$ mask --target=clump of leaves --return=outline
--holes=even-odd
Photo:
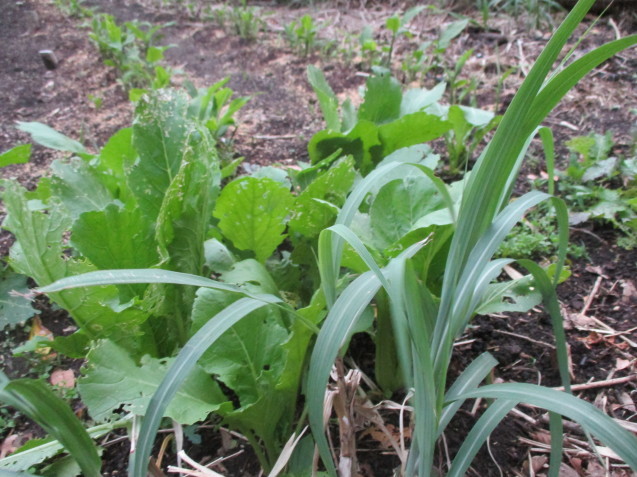
[[[207,88],[198,89],[191,83],[186,81],[185,86],[191,98],[188,110],[191,116],[206,127],[212,136],[217,142],[217,149],[220,161],[222,179],[233,175],[243,160],[243,157],[235,158],[232,136],[228,134],[229,128],[236,125],[235,114],[249,101],[250,97],[243,97],[233,98],[234,91],[226,85],[231,78],[227,77]]]
[[[552,209],[540,206],[531,211],[520,224],[516,225],[511,232],[503,242],[498,251],[497,256],[519,259],[530,258],[536,260],[545,260],[555,256],[559,249],[559,236],[555,220],[555,215]],[[570,257],[577,258],[587,257],[586,247],[570,241],[568,245],[568,253]]]
[[[390,32],[390,44],[383,48],[385,54],[384,67],[391,68],[394,50],[397,41],[399,37],[404,36],[410,39],[413,35],[408,28],[408,24],[421,12],[427,7],[424,6],[415,6],[406,11],[403,15],[396,14],[388,18],[385,23],[385,28]]]
[[[154,26],[147,22],[131,21],[119,26],[113,16],[108,14],[100,14],[94,16],[91,24],[92,30],[89,37],[97,47],[106,65],[116,68],[120,76],[119,80],[126,90],[132,90],[131,99],[138,99],[146,88],[158,89],[170,85],[172,70],[159,64],[164,57],[164,52],[173,45],[161,46],[156,45],[156,41],[161,38],[160,30],[172,24],[156,25]]]
[[[306,14],[298,20],[294,20],[284,26],[284,37],[292,49],[306,58],[313,51],[326,47],[329,42],[319,37],[318,34],[323,27],[315,22],[311,16]]]
[[[409,81],[414,81],[420,78],[423,78],[432,71],[449,72],[445,76],[457,78],[464,65],[471,53],[465,53],[466,56],[461,57],[454,65],[449,66],[447,58],[445,54],[451,43],[455,39],[464,31],[468,24],[468,20],[465,19],[452,22],[442,27],[437,38],[433,40],[426,41],[421,43],[418,48],[405,56],[402,62],[402,69]]]
[[[265,29],[265,22],[262,17],[262,12],[260,8],[248,6],[246,0],[242,0],[240,5],[235,5],[231,7],[223,6],[211,10],[209,17],[227,32],[235,34],[247,41],[252,41],[256,40],[260,32]]]
[[[605,134],[592,134],[588,136],[575,137],[566,143],[570,152],[569,165],[564,171],[559,172],[560,180],[557,184],[559,192],[565,199],[571,208],[570,221],[571,225],[576,225],[590,220],[607,222],[622,232],[624,236],[617,242],[628,249],[637,246],[637,157],[612,156],[611,152],[614,145],[611,134],[609,132]]]
[[[94,14],[94,8],[91,8],[84,6],[84,0],[55,0],[55,4],[62,13],[72,18],[91,18]]]

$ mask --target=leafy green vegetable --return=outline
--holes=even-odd
[[[293,198],[287,187],[267,178],[259,178],[247,177],[233,181],[224,188],[219,198],[213,215],[219,219],[219,227],[225,236],[230,239],[236,248],[243,250],[252,251],[258,260],[263,263],[270,257],[276,248],[285,238],[284,232],[290,208],[293,202]]]
[[[124,349],[107,340],[101,340],[93,347],[87,356],[88,364],[77,384],[83,401],[87,406],[91,417],[99,423],[117,418],[113,411],[120,408],[126,413],[131,412],[137,415],[144,415],[150,399],[163,379],[172,361],[168,359],[158,359],[147,356],[142,357],[139,366]],[[213,380],[199,368],[195,368],[186,379],[182,388],[177,394],[178,399],[167,408],[165,415],[183,424],[191,424],[205,419],[209,413],[229,405],[226,398]]]
[[[306,238],[316,237],[326,227],[332,224],[338,212],[340,206],[344,203],[346,195],[352,186],[356,175],[353,159],[348,157],[334,165],[326,172],[316,177],[310,185],[296,198],[293,215],[288,225],[290,232],[298,234]]]
[[[30,158],[31,154],[31,144],[25,144],[23,145],[19,145],[12,148],[11,149],[0,154],[0,167],[5,167],[9,165],[22,164],[28,162]]]
[[[49,148],[67,152],[71,152],[83,156],[89,155],[83,145],[76,141],[71,139],[48,126],[41,123],[33,122],[18,122],[18,129],[31,135],[35,141]]]
[[[418,221],[429,212],[443,207],[443,203],[435,188],[428,179],[422,176],[409,176],[404,179],[392,181],[381,188],[370,209],[370,223],[375,238],[380,248],[385,248],[395,243],[414,227]]]
[[[36,314],[41,312],[33,308],[32,303],[24,295],[29,292],[26,276],[10,272],[5,270],[0,278],[0,329],[17,324],[22,323]]]

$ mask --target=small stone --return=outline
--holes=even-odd
[[[55,53],[51,50],[41,50],[38,52],[47,70],[52,70],[56,69],[58,65],[58,61]]]

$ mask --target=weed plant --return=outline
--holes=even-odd
[[[637,157],[621,157],[612,156],[611,151],[614,145],[611,135],[607,133],[576,137],[565,143],[570,151],[569,166],[563,171],[558,171],[559,179],[557,186],[558,192],[568,203],[571,211],[570,218],[571,225],[577,225],[589,221],[599,221],[609,223],[622,232],[624,236],[617,242],[623,247],[631,249],[637,246],[637,186],[635,180],[637,173]]]
[[[318,37],[318,35],[323,26],[316,24],[310,15],[305,15],[298,20],[294,20],[284,27],[284,36],[290,47],[298,53],[305,57],[309,56],[311,52],[318,50],[328,51],[334,47],[334,43]]]
[[[252,41],[256,40],[260,32],[265,29],[265,22],[262,17],[262,11],[257,7],[247,6],[247,2],[243,0],[240,5],[226,6],[222,6],[211,11],[211,17],[217,24],[227,32],[232,33],[247,41]]]
[[[116,68],[120,75],[119,80],[127,91],[133,91],[134,98],[139,98],[143,90],[148,88],[157,89],[170,85],[172,71],[158,64],[164,57],[164,52],[172,46],[157,46],[156,41],[161,37],[160,30],[171,24],[153,26],[146,22],[131,21],[119,26],[112,15],[100,14],[93,17],[92,22],[92,30],[89,36],[92,41],[97,47],[106,65]]]
[[[76,19],[89,18],[94,15],[94,8],[89,8],[84,5],[84,0],[55,0],[55,4],[58,8],[63,14]]]

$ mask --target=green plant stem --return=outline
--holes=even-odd
[[[376,297],[376,324],[375,343],[376,347],[375,362],[375,372],[377,383],[381,388],[386,396],[389,396],[403,385],[397,356],[396,343],[391,316],[390,303],[386,291],[381,289]]]

